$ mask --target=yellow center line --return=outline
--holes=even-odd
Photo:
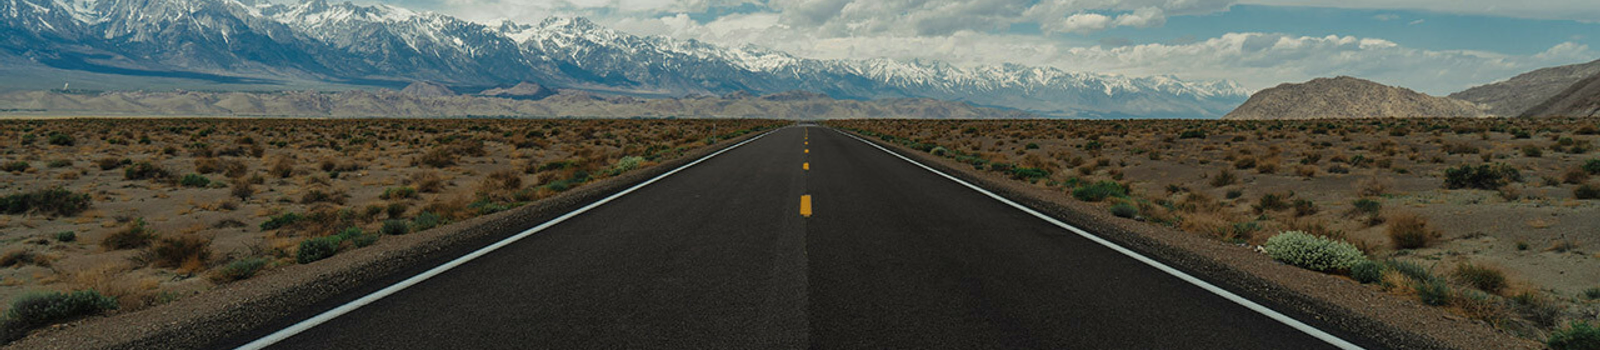
[[[809,164],[808,162],[804,162],[803,165],[803,170],[809,170]]]
[[[805,153],[809,154],[807,153],[809,153],[809,149],[805,149]]]
[[[800,214],[804,217],[810,217],[812,213],[811,202],[811,195],[802,195],[801,198],[800,210]]]

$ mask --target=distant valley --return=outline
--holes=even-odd
[[[460,95],[438,84],[415,83],[402,90],[324,92],[304,91],[271,92],[117,91],[22,91],[0,94],[0,114],[16,116],[274,116],[331,118],[530,117],[549,118],[572,117],[597,118],[666,117],[742,117],[798,119],[903,118],[965,119],[1030,118],[1036,115],[1013,110],[979,107],[959,102],[909,98],[863,101],[835,99],[815,93],[791,92],[757,96],[743,92],[720,96],[699,95],[680,98],[647,99],[624,96],[609,96],[574,90],[559,91],[528,83],[508,88],[483,91],[480,95]]]

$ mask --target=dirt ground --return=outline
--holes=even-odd
[[[855,130],[1047,188],[1070,193],[1095,182],[1110,181],[1128,189],[1128,196],[1098,202],[1108,208],[1120,202],[1138,208],[1136,218],[1229,242],[1258,246],[1279,232],[1295,230],[1352,242],[1375,261],[1397,260],[1417,263],[1434,275],[1450,277],[1458,296],[1481,298],[1506,306],[1491,312],[1454,304],[1443,306],[1536,340],[1568,320],[1595,320],[1600,313],[1600,200],[1576,198],[1581,186],[1600,189],[1600,152],[1594,151],[1600,134],[1600,120],[1590,119],[1412,119],[1293,121],[962,121],[866,120],[832,121],[830,125]],[[1484,298],[1453,276],[1464,262],[1502,271],[1510,285]],[[1445,173],[1482,165],[1514,168],[1521,179],[1509,177],[1479,185],[1450,184]],[[1421,247],[1401,247],[1390,235],[1401,223],[1422,222],[1421,230],[1436,236]],[[1399,297],[1416,298],[1414,289],[1373,285]],[[1363,210],[1356,209],[1357,200],[1368,201]]]
[[[0,300],[10,300],[26,292],[93,289],[116,298],[124,312],[172,302],[250,275],[234,267],[245,260],[262,264],[261,270],[297,263],[301,241],[343,233],[354,226],[364,238],[379,239],[386,225],[413,231],[526,204],[578,186],[671,159],[719,140],[785,122],[754,120],[483,120],[89,119],[0,121],[0,195],[9,198],[58,188],[73,195],[87,195],[87,208],[59,210],[35,207],[0,213]],[[336,249],[359,249],[361,239],[345,239]],[[301,219],[279,225],[263,225],[295,214]]]

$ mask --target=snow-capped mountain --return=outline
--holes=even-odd
[[[434,81],[471,90],[530,81],[553,87],[638,95],[673,96],[743,92],[766,94],[795,90],[818,92],[837,98],[860,99],[927,97],[1040,112],[1053,115],[1218,117],[1243,101],[1249,93],[1234,83],[1185,81],[1169,76],[1138,77],[1063,71],[1054,68],[1011,65],[960,67],[932,60],[812,60],[754,46],[729,47],[658,36],[637,36],[604,27],[582,18],[550,18],[536,24],[506,22],[489,26],[435,13],[417,12],[389,5],[366,6],[310,0],[295,4],[258,3],[253,0],[0,0],[0,53],[59,69],[137,76],[155,76],[210,80],[246,80],[265,83],[288,80],[308,80],[391,87],[411,81]]]

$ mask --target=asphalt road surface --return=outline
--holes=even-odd
[[[1326,349],[1332,345],[986,196],[841,133],[820,127],[783,128],[470,262],[274,344],[276,349],[792,348]],[[279,323],[239,342],[246,342],[284,327]]]

